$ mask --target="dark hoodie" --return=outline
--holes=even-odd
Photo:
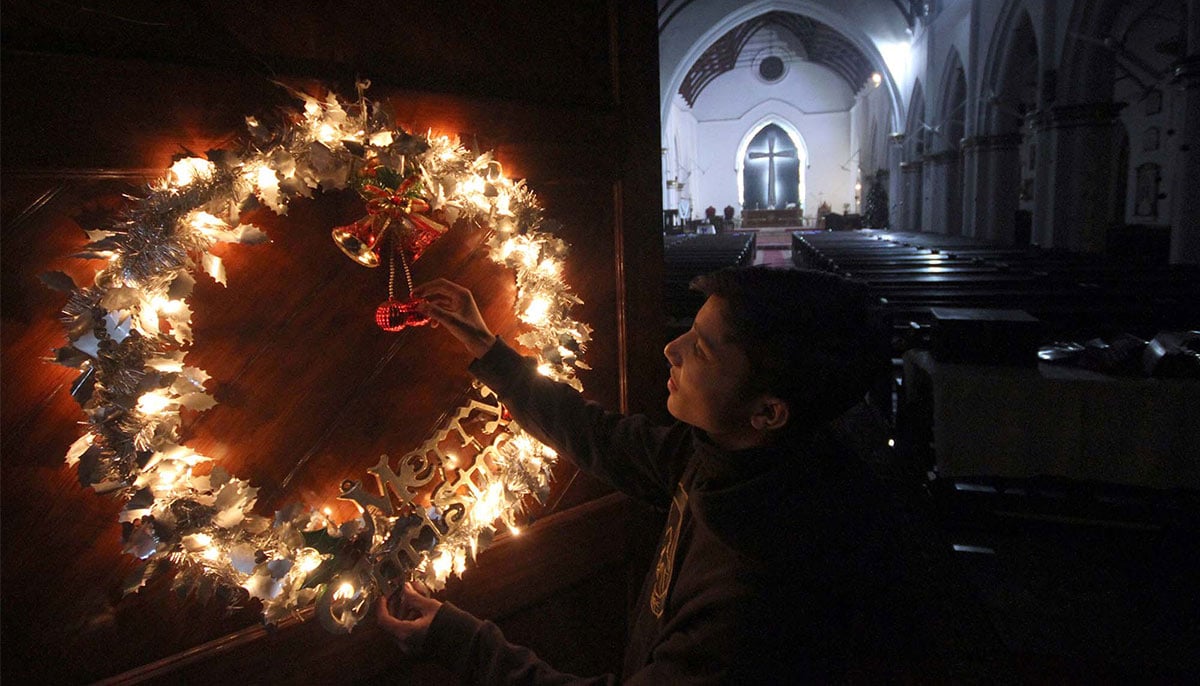
[[[909,671],[904,665],[928,649],[916,615],[919,598],[910,591],[901,549],[905,542],[885,492],[861,462],[837,446],[827,430],[815,431],[791,443],[730,452],[713,445],[701,431],[680,422],[668,427],[655,426],[642,416],[621,416],[583,399],[575,390],[537,374],[533,363],[499,341],[470,370],[499,395],[519,424],[583,469],[633,497],[668,511],[668,521],[632,621],[622,680],[631,683],[785,683],[871,680]],[[497,627],[446,603],[434,618],[426,642],[427,654],[472,683],[613,683],[615,675],[585,678],[559,673],[527,649],[507,643]]]

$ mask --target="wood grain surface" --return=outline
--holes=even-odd
[[[347,88],[356,75],[373,79],[372,96],[387,100],[410,129],[458,134],[468,146],[494,150],[510,175],[527,178],[572,249],[565,278],[585,301],[576,314],[596,330],[583,380],[589,396],[609,405],[655,406],[663,371],[657,327],[635,338],[619,334],[631,311],[643,330],[661,321],[657,288],[629,292],[620,282],[627,254],[635,255],[633,280],[654,279],[657,226],[657,75],[640,73],[619,55],[654,62],[655,29],[650,7],[586,2],[578,14],[555,19],[543,11],[549,3],[452,16],[435,2],[410,5],[404,16],[427,18],[436,41],[392,15],[386,20],[346,10],[322,33],[323,14],[306,3],[283,3],[289,22],[268,22],[268,3],[251,3],[245,13],[205,5],[166,16],[152,3],[93,3],[93,8],[168,24],[170,30],[94,15],[90,25],[65,5],[41,17],[26,3],[6,3],[3,67],[2,324],[2,433],[3,675],[14,683],[85,683],[137,669],[258,625],[255,605],[232,609],[175,597],[168,575],[123,599],[119,589],[135,562],[121,551],[118,500],[82,488],[62,457],[80,433],[83,415],[67,391],[76,373],[43,360],[66,341],[55,317],[65,297],[40,285],[37,274],[60,269],[84,283],[98,264],[66,258],[121,208],[122,199],[184,151],[199,152],[237,140],[244,115],[268,116],[291,101],[277,80],[299,89]],[[272,243],[216,248],[228,268],[228,288],[199,275],[191,303],[196,344],[187,361],[213,375],[208,387],[220,404],[204,414],[184,414],[183,435],[191,447],[260,487],[260,513],[299,500],[351,517],[354,509],[334,499],[343,478],[361,479],[382,453],[398,454],[416,446],[468,388],[467,356],[445,332],[426,327],[388,335],[373,325],[374,308],[386,298],[386,271],[360,268],[335,249],[328,230],[363,215],[362,202],[350,192],[293,202],[284,218],[260,209],[251,214]],[[444,275],[473,288],[492,327],[514,334],[512,275],[490,261],[480,246],[486,229],[460,224],[426,253],[413,269],[416,281]],[[559,467],[548,507],[531,510],[531,521],[587,503],[607,491],[566,464]],[[195,37],[240,47],[234,55],[178,46]],[[315,633],[279,658],[301,663],[319,639]],[[487,596],[490,578],[480,570],[470,593]],[[586,37],[573,43],[558,39],[563,31]],[[651,189],[637,194],[617,192],[632,185]]]

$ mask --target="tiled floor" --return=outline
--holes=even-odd
[[[759,247],[757,250],[754,264],[759,265],[763,264],[771,266],[792,266],[790,246],[786,247],[772,247],[765,248]]]
[[[756,238],[757,249],[754,264],[764,264],[772,266],[791,266],[791,229],[761,229]]]

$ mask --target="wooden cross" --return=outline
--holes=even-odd
[[[771,134],[768,138],[768,152],[764,153],[760,152],[752,152],[747,156],[751,159],[757,159],[766,158],[768,166],[768,195],[767,202],[769,207],[773,208],[776,204],[775,189],[775,158],[797,157],[794,151],[775,152],[775,136]]]

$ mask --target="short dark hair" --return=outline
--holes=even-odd
[[[751,366],[749,392],[767,392],[787,401],[791,414],[788,429],[822,424],[837,417],[861,400],[887,364],[886,339],[865,284],[822,271],[757,267],[728,268],[695,278],[690,286],[705,295],[721,297],[729,304],[728,315],[734,341],[747,353]]]

